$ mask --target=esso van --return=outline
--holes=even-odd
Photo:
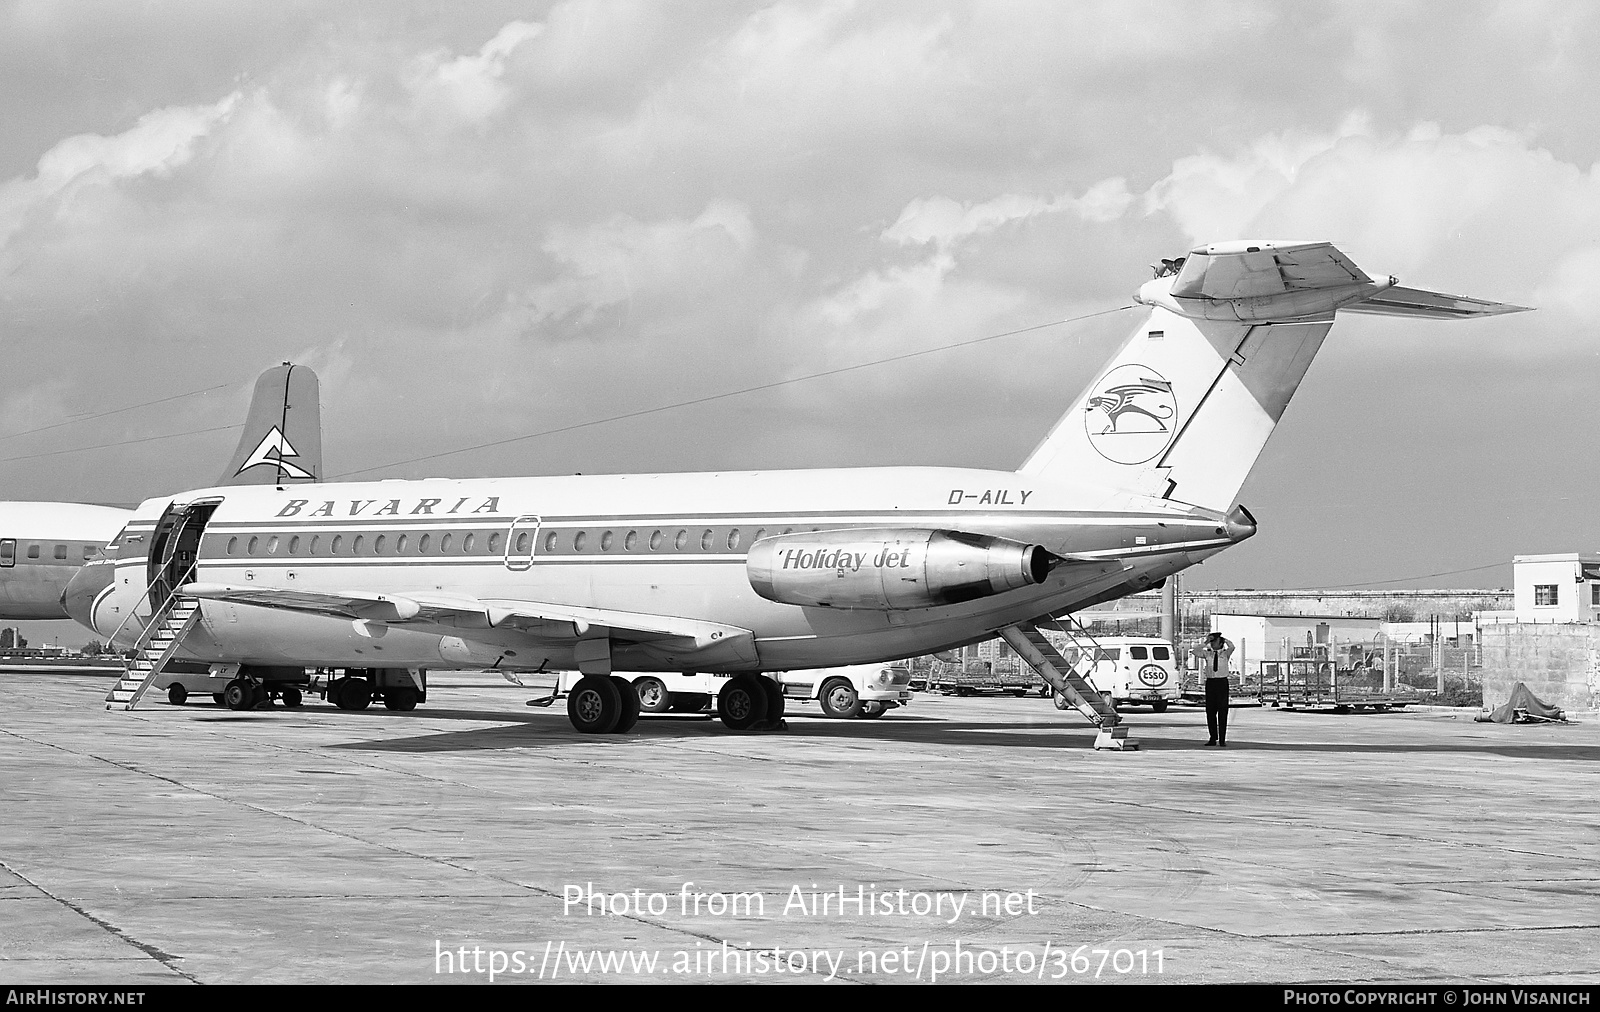
[[[1150,705],[1158,713],[1181,698],[1181,673],[1176,664],[1171,643],[1163,639],[1151,637],[1100,637],[1095,640],[1095,660],[1091,668],[1087,660],[1088,650],[1079,655],[1078,671],[1092,680],[1096,688],[1109,695],[1115,705]]]

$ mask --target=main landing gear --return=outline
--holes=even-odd
[[[577,731],[590,734],[623,733],[632,730],[638,721],[640,712],[640,699],[632,684],[618,676],[586,675],[568,692],[567,706],[569,719]]]
[[[778,730],[784,728],[785,701],[782,688],[773,678],[748,673],[734,676],[722,689],[717,698],[718,713],[725,726],[734,731],[761,730]]]

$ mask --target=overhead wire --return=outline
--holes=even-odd
[[[946,344],[774,381],[585,421],[540,431],[403,459],[341,473],[332,477],[341,479],[473,451],[503,446],[527,440],[565,433],[581,429],[650,415],[769,390],[956,349],[1121,312],[1136,307],[1128,305]]]

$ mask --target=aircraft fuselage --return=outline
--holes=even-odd
[[[1143,589],[1251,534],[1214,511],[1123,492],[1067,487],[1010,472],[951,468],[896,467],[828,470],[400,481],[200,490],[178,503],[216,503],[197,545],[192,582],[321,594],[366,593],[538,602],[715,622],[752,631],[758,657],[707,662],[618,646],[612,661],[621,670],[778,670],[873,662],[928,652],[983,638],[1005,625]],[[800,606],[766,599],[753,590],[746,559],[754,542],[792,532],[883,529],[954,531],[1040,546],[1061,560],[1039,584],[960,603],[889,609]],[[500,628],[438,630],[209,600],[184,650],[193,659],[315,666],[489,666],[520,670],[575,668],[571,642]],[[130,522],[114,562],[109,561],[80,598],[77,618],[120,643],[132,642],[152,606],[150,547],[172,499],[145,502]],[[835,555],[805,560],[843,569],[841,580],[872,560]]]

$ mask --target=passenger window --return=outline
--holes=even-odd
[[[602,551],[610,551],[613,543],[613,531],[607,530],[601,534],[600,541],[600,547]]]
[[[440,543],[440,553],[448,553],[452,540],[452,534],[447,533],[441,536]]]
[[[762,540],[766,535],[765,529],[758,529],[755,533],[752,539],[752,542],[756,542]]]
[[[736,528],[730,530],[727,539],[727,546],[729,550],[737,550],[740,542],[740,531]]]
[[[330,554],[337,555],[342,547],[343,540],[342,535],[335,535],[332,541],[330,550]]]
[[[320,545],[320,535],[313,535],[310,541],[308,554],[315,556]]]
[[[31,544],[28,549],[27,556],[30,559],[36,559],[40,558],[40,546],[37,544]]]
[[[557,536],[556,532],[551,531],[546,534],[544,540],[544,553],[549,554],[554,552]]]
[[[387,541],[387,535],[380,534],[375,537],[373,544],[373,550],[375,555],[382,555],[384,551]]]
[[[574,551],[582,552],[587,542],[587,531],[580,531],[575,535],[574,542]]]
[[[431,538],[429,534],[424,534],[419,537],[418,548],[419,554],[427,554],[431,542]]]
[[[707,529],[704,532],[700,540],[700,546],[702,551],[710,551],[712,547],[714,531]]]
[[[83,546],[83,559],[86,561],[90,560],[96,552],[96,546],[87,544]]]
[[[664,541],[663,531],[655,530],[651,535],[649,541],[649,546],[651,551],[656,551],[660,549]]]
[[[675,539],[675,549],[680,551],[684,549],[688,542],[688,532],[685,530],[680,530]]]
[[[464,537],[463,544],[463,554],[472,554],[474,549],[475,537],[474,533],[469,533]]]
[[[352,555],[359,556],[363,549],[364,545],[364,535],[357,534],[354,538],[352,545]]]
[[[398,536],[396,543],[396,554],[404,554],[407,547],[408,537],[405,533]]]
[[[1170,660],[1170,652],[1167,647],[1157,646],[1152,649],[1152,657],[1156,660]]]
[[[494,554],[499,551],[500,535],[497,531],[489,535],[487,549],[490,554]]]
[[[267,546],[267,554],[276,554],[279,548],[280,540],[278,536],[272,536],[269,540]]]
[[[238,542],[237,536],[229,538],[226,548],[226,554],[231,556],[235,554]]]
[[[259,542],[259,537],[252,536],[247,545],[247,554],[254,556],[256,554]]]
[[[624,539],[624,549],[631,552],[635,550],[637,545],[638,539],[637,531],[629,530]]]
[[[289,548],[289,554],[294,555],[298,553],[300,542],[300,536],[294,536],[290,539]]]
[[[16,554],[16,543],[15,539],[4,539],[0,541],[0,567],[9,568],[14,567]]]
[[[1135,660],[1148,660],[1148,648],[1140,646],[1130,646],[1129,651],[1130,659]]]
[[[54,546],[54,558],[57,560],[66,560],[68,554],[66,545],[59,544]]]

